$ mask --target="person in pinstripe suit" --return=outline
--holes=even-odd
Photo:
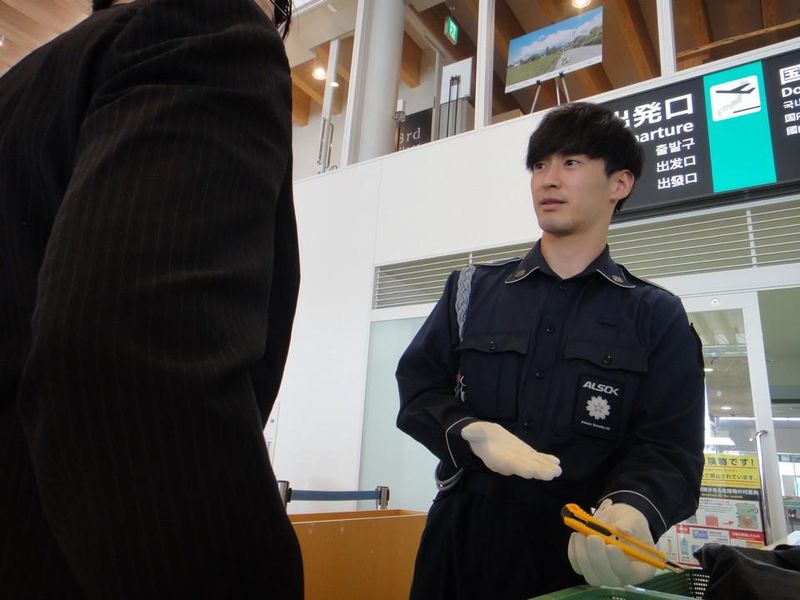
[[[93,15],[24,59],[0,80],[0,598],[302,598],[302,571],[299,547],[278,495],[263,436],[263,427],[280,385],[294,315],[299,276],[291,175],[291,81],[281,35],[253,0],[137,0],[116,5],[96,0]],[[288,25],[289,1],[282,1],[275,20]]]

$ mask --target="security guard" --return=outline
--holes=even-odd
[[[634,276],[611,259],[606,242],[612,212],[627,198],[644,162],[641,147],[623,123],[601,106],[578,102],[553,110],[529,139],[527,166],[532,173],[531,190],[542,237],[523,259],[477,267],[466,285],[458,271],[450,275],[442,297],[400,360],[397,372],[401,401],[398,426],[430,449],[441,461],[437,474],[441,489],[431,508],[416,562],[411,598],[527,598],[584,582],[614,585],[639,582],[654,572],[593,536],[571,535],[558,516],[567,501],[599,509],[595,516],[649,543],[697,509],[703,460],[704,386],[700,343],[677,296]],[[467,311],[460,324],[457,313]]]

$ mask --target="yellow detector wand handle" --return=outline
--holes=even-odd
[[[596,519],[574,504],[567,504],[560,512],[565,525],[586,536],[596,535],[602,538],[606,544],[617,546],[624,553],[632,558],[660,569],[666,569],[678,573],[684,572],[680,566],[667,560],[663,552]]]

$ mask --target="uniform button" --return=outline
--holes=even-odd
[[[544,370],[540,369],[535,372],[535,378],[540,380],[544,378],[545,377],[545,373]]]
[[[546,333],[551,334],[552,334],[555,332],[555,328],[551,325],[547,325],[545,329]]]
[[[492,351],[496,350],[496,343],[494,340],[490,340],[488,343],[488,348],[491,352]]]
[[[564,287],[563,283],[559,283],[557,287],[559,289],[557,290],[564,291],[565,289],[565,285]]]
[[[613,360],[612,354],[608,353],[602,356],[601,359],[602,364],[607,365],[608,365],[612,364]]]
[[[526,419],[523,424],[525,428],[531,429],[530,428],[534,425],[530,421]]]

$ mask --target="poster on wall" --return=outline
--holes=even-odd
[[[695,515],[673,527],[660,538],[658,546],[672,561],[687,567],[700,567],[698,562],[692,554],[707,542],[746,547],[762,547],[765,543],[761,488],[757,457],[753,455],[735,455],[706,453],[699,507]]]
[[[605,103],[630,127],[645,150],[645,168],[621,213],[628,214],[659,209],[694,200],[703,200],[736,191],[750,192],[761,187],[800,182],[800,162],[796,159],[800,151],[800,50],[745,64]],[[746,162],[742,156],[746,147]]]
[[[601,7],[510,40],[509,45],[505,92],[509,93],[581,68],[602,62],[602,42],[603,34],[602,7]]]

